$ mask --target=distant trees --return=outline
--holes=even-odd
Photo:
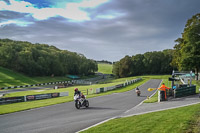
[[[97,61],[97,63],[103,63],[108,64],[112,64],[112,62],[105,60],[100,60],[102,61]]]
[[[170,65],[170,64],[172,60],[173,52],[174,51],[169,49],[161,52],[162,51],[156,52],[147,52],[144,54],[138,54],[134,56],[130,57],[131,56],[126,56],[119,61],[115,63],[113,69],[113,73],[118,77],[123,77],[139,75],[150,74],[167,74],[171,73],[173,69]]]
[[[193,70],[197,73],[195,74],[198,75],[200,69],[200,14],[198,13],[188,20],[185,26],[184,31],[182,34],[182,37],[175,40],[176,43],[173,50],[168,49],[161,52],[148,52],[144,54],[140,54],[130,57],[125,57],[119,61],[115,63],[113,69],[113,73],[118,77],[123,77],[135,75],[152,74],[167,74],[171,73],[173,69],[177,69],[180,71],[188,70],[187,71]],[[128,59],[130,62],[128,63],[127,64]],[[198,81],[198,76],[196,76],[196,77]],[[131,61],[130,60],[131,57]]]
[[[84,55],[79,54],[65,50],[61,50],[53,46],[51,46],[44,44],[32,44],[28,42],[16,41],[11,40],[7,39],[0,39],[0,66],[8,68],[25,74],[31,76],[49,76],[51,75],[60,76],[68,74],[84,75],[88,75],[93,73],[98,70],[97,65],[95,61],[87,59]]]
[[[192,17],[192,18],[188,20],[185,26],[184,32],[182,34],[182,38],[178,38],[176,41],[177,44],[174,46],[175,54],[172,64],[177,66],[179,70],[195,70],[196,72],[196,74],[198,74],[200,67],[200,14],[197,14]],[[197,75],[197,79],[198,81],[198,77]]]

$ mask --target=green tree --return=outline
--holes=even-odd
[[[132,60],[133,64],[132,62],[131,72],[132,71],[131,75],[140,75],[144,74],[145,66],[143,61],[144,59],[144,55],[142,54],[138,54],[134,56],[132,56]]]
[[[130,56],[125,56],[124,58],[120,60],[119,65],[119,77],[126,77],[131,75],[131,67],[132,63],[131,58]]]
[[[75,53],[76,52],[72,52],[65,50],[61,50],[57,48],[54,46],[50,46],[46,44],[34,44],[27,42],[19,41],[15,41],[7,39],[0,39],[0,66],[5,67],[11,69],[15,71],[21,72],[27,75],[32,76],[49,76],[53,74],[57,76],[62,76],[68,74],[83,75],[87,75],[94,74],[94,73],[97,69],[97,63],[94,61],[86,58],[84,55]]]
[[[192,17],[192,18],[188,20],[185,26],[184,31],[182,34],[182,38],[177,39],[177,40],[175,41],[179,43],[174,46],[175,51],[175,55],[173,60],[173,64],[175,64],[178,66],[179,70],[195,70],[196,74],[198,74],[200,67],[200,14],[197,14]],[[197,75],[197,79],[198,81],[198,77]]]
[[[119,78],[120,77],[119,74],[119,68],[120,62],[118,61],[114,63],[113,64],[113,70],[112,71],[115,76]]]

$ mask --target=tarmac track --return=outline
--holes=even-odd
[[[140,103],[149,96],[155,91],[149,92],[146,90],[149,88],[156,88],[160,86],[161,80],[154,79],[147,82],[139,87],[141,91],[141,96],[137,97],[134,90],[122,93],[115,93],[110,95],[102,96],[97,97],[88,99],[90,103],[90,108],[84,108],[77,110],[74,105],[74,102],[60,104],[39,108],[4,115],[0,115],[0,133],[73,133],[105,120],[122,114]]]

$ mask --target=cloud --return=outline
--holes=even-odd
[[[80,0],[76,0],[76,3],[70,2],[66,3],[66,1],[62,0],[57,1],[53,0],[48,0],[51,5],[38,7],[36,3],[24,2],[26,3],[21,3],[21,9],[11,9],[12,5],[7,3],[3,2],[7,10],[0,8],[0,23],[4,23],[4,26],[0,27],[0,38],[8,38],[16,40],[29,41],[33,43],[44,43],[54,45],[59,48],[84,54],[86,57],[98,60],[103,60],[118,61],[126,55],[133,55],[150,51],[155,51],[173,48],[175,40],[180,37],[187,20],[200,11],[199,4],[200,6],[200,0],[170,0],[166,1],[154,0],[118,0],[100,1],[94,0],[92,4],[87,0],[82,1]],[[103,2],[100,4],[96,2]]]
[[[21,27],[28,26],[30,24],[34,24],[31,22],[20,21],[14,20],[11,20],[3,22],[0,23],[0,27],[5,26],[3,25],[15,24],[19,26],[23,26]]]
[[[35,19],[40,20],[48,19],[48,18],[57,16],[61,16],[65,18],[69,19],[73,21],[83,21],[90,20],[89,16],[89,12],[86,12],[88,11],[83,9],[91,8],[95,8],[100,5],[109,1],[110,0],[84,0],[77,3],[73,2],[71,2],[65,3],[65,7],[62,8],[58,7],[50,7],[40,8],[35,4],[33,4],[29,2],[24,1],[20,1],[10,0],[9,5],[7,2],[3,1],[0,2],[1,8],[0,6],[0,10],[12,11],[17,12],[24,13],[28,13],[32,15]]]

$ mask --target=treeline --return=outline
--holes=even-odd
[[[171,60],[172,62],[173,50],[168,49],[161,52],[162,51],[156,52],[147,52],[144,54],[138,54],[134,56],[130,57],[131,56],[126,56],[119,61],[114,63],[113,70],[114,75],[115,75],[118,77],[124,77],[140,75],[153,74],[167,74],[172,73],[173,68],[170,66]]]
[[[102,60],[100,61],[95,61],[98,63],[111,64],[113,63],[111,62],[106,60]]]
[[[30,76],[52,76],[50,75],[59,76],[63,76],[67,74],[78,75],[87,75],[94,74],[94,72],[98,70],[97,63],[94,61],[86,58],[84,55],[75,53],[76,52],[70,52],[66,50],[61,50],[55,47],[56,46],[51,46],[44,44],[33,44],[29,42],[17,41],[15,41],[7,39],[0,39],[0,66],[11,69],[18,72],[23,73]]]
[[[188,19],[181,37],[174,41],[178,44],[175,44],[174,49],[170,50],[166,50],[158,52],[148,52],[144,54],[140,54],[130,57],[131,56],[126,56],[119,61],[115,63],[114,64],[113,69],[113,73],[118,77],[124,77],[136,75],[151,74],[171,74],[173,69],[175,70],[184,71],[195,71],[197,80],[198,80],[198,75],[200,67],[200,14],[196,14],[190,19]]]

